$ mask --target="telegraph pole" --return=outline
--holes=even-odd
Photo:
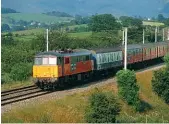
[[[169,30],[168,28],[167,35],[167,40],[169,40]]]
[[[48,28],[46,31],[47,35],[46,40],[46,49],[48,53]]]
[[[145,42],[145,33],[143,28],[143,45]]]
[[[155,33],[155,44],[157,41],[157,28],[156,26]]]
[[[163,42],[165,39],[165,35],[164,34],[165,32],[163,27]]]
[[[122,40],[122,45],[124,45],[125,39],[125,33],[124,28],[122,32],[123,34],[123,40],[122,38],[123,42]]]
[[[124,65],[124,69],[127,70],[127,33],[128,29],[126,27],[125,29],[125,56]]]

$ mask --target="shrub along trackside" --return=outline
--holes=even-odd
[[[166,63],[166,68],[155,71],[154,74],[152,81],[152,85],[153,91],[159,96],[163,98],[161,99],[164,99],[166,103],[168,103],[169,105],[169,55],[168,55],[164,57],[164,59]]]
[[[86,113],[85,117],[87,122],[90,123],[112,123],[116,122],[116,116],[119,115],[120,109],[120,105],[116,100],[114,96],[113,97],[112,93],[105,93],[98,91],[94,93],[89,97],[89,105],[87,109],[86,108]]]
[[[117,75],[118,89],[119,89],[118,92],[119,96],[123,98],[121,99],[124,99],[128,104],[133,106],[134,107],[136,111],[144,111],[144,107],[142,103],[139,98],[139,88],[137,84],[137,81],[136,76],[134,71],[126,70],[122,70],[120,71],[115,75]]]

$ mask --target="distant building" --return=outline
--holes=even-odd
[[[37,23],[35,22],[31,22],[30,26],[31,25],[35,25]]]
[[[151,18],[146,19],[149,21],[151,21]]]

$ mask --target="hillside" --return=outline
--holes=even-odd
[[[2,14],[2,23],[10,23],[8,22],[10,19],[14,19],[16,21],[22,20],[25,21],[33,21],[31,20],[43,23],[49,23],[47,24],[51,23],[62,22],[67,22],[72,20],[74,18],[72,17],[61,17],[51,16],[43,14],[39,14],[35,13],[34,14],[28,13],[12,13],[8,14]]]
[[[51,11],[60,11],[68,13],[72,15],[78,14],[85,15],[90,15],[98,13],[111,13],[118,16],[120,15],[124,15],[135,16],[135,15],[146,16],[151,17],[156,16],[160,13],[167,12],[166,9],[167,9],[166,5],[168,1],[166,0],[118,0],[92,0],[71,0],[71,2],[68,1],[70,0],[49,0],[51,1],[43,0],[31,0],[27,1],[19,0],[12,1],[14,0],[2,0],[2,3],[3,7],[9,7],[17,10],[18,11],[26,13],[43,13]]]
[[[1,12],[2,14],[13,13],[19,13],[15,10],[10,8],[1,8]]]

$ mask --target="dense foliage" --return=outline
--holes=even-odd
[[[86,109],[86,113],[85,117],[87,122],[90,123],[112,123],[116,122],[116,116],[119,114],[120,110],[120,105],[116,100],[114,96],[113,97],[112,93],[106,94],[107,93],[97,92],[95,93],[93,93],[89,98],[89,106],[87,110]]]
[[[166,56],[165,59],[166,65],[167,67],[165,69],[161,69],[154,72],[154,75],[152,81],[152,85],[153,91],[159,96],[163,98],[161,99],[164,99],[166,103],[168,103],[169,105],[169,56]]]
[[[32,74],[32,69],[33,59],[36,52],[37,54],[38,46],[37,49],[33,49],[33,44],[35,40],[29,42],[25,41],[18,41],[13,38],[14,37],[10,32],[9,34],[3,35],[2,36],[2,43],[1,52],[2,50],[1,56],[2,54],[1,63],[2,79],[2,83],[8,83],[14,80],[15,81],[20,81],[28,79]]]
[[[123,27],[132,27],[130,26],[134,27],[133,26],[139,27],[142,26],[142,20],[137,18],[130,17],[126,16],[122,16],[119,18],[121,22]]]
[[[136,111],[140,111],[140,112],[145,110],[143,103],[143,102],[140,101],[139,96],[139,88],[137,84],[137,81],[136,76],[134,71],[126,70],[122,70],[120,71],[115,75],[117,75],[118,89],[119,96],[121,96],[128,104],[133,106],[134,107]]]
[[[118,23],[115,17],[110,14],[104,14],[100,15],[96,15],[92,17],[91,22],[89,25],[89,26],[93,32],[97,32],[106,31],[113,30],[117,29],[116,30],[121,28],[121,27],[120,23]]]

